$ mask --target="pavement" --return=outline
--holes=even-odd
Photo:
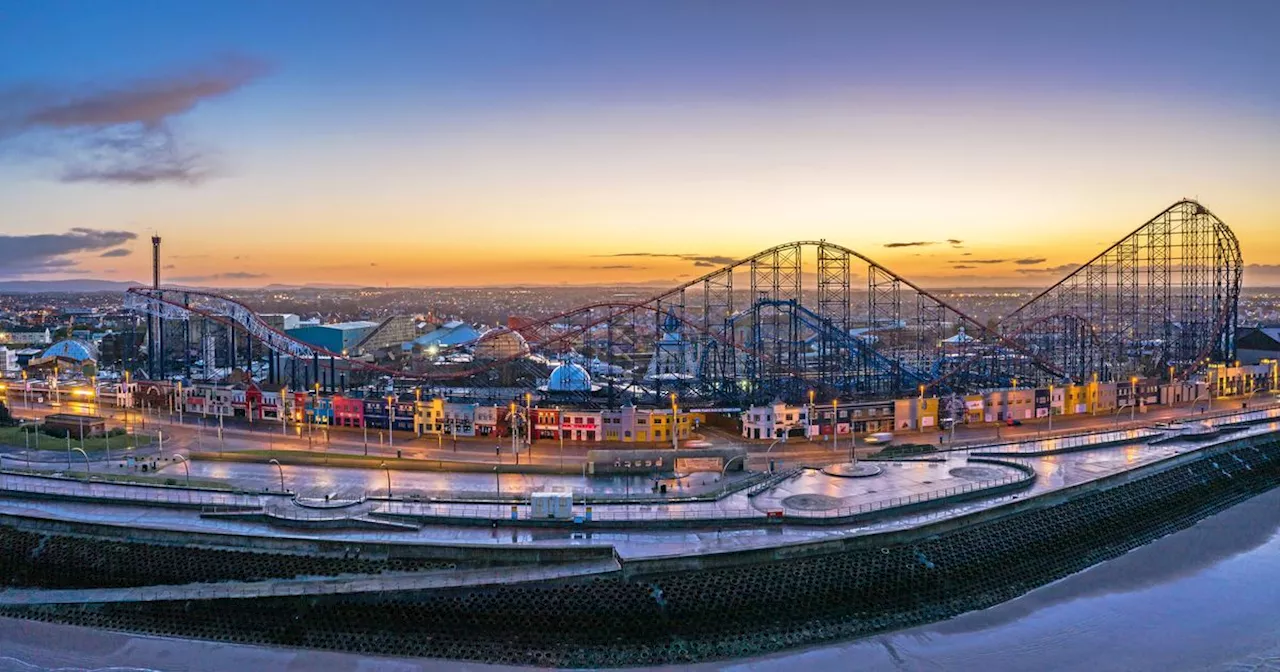
[[[499,527],[426,523],[416,530],[281,530],[267,522],[201,518],[199,510],[153,505],[164,502],[218,506],[250,506],[271,495],[245,495],[30,477],[7,474],[0,476],[0,513],[148,528],[259,535],[418,544],[480,544],[609,545],[624,559],[759,548],[901,529],[982,510],[1008,502],[1080,484],[1196,450],[1223,440],[1280,432],[1280,410],[1272,409],[1233,414],[1215,421],[1224,426],[1250,419],[1255,425],[1226,427],[1217,438],[1177,438],[1154,445],[1146,435],[1096,448],[1013,459],[1036,472],[1035,482],[1022,492],[946,503],[920,513],[897,510],[902,502],[941,498],[967,483],[990,483],[1008,473],[987,463],[969,460],[967,450],[944,454],[945,462],[882,462],[884,474],[867,479],[838,478],[808,470],[753,498],[740,491],[711,502],[593,505],[594,528],[530,526],[524,523],[529,511],[524,504],[517,509],[518,520]],[[485,520],[509,520],[511,506],[378,500],[375,510],[385,514],[469,516]],[[778,506],[790,516],[820,516],[840,508],[876,508],[877,517],[827,526],[767,522],[766,513]],[[292,483],[326,487],[332,470],[296,466],[286,475]],[[2,492],[43,488],[45,495],[61,494],[110,498],[96,502],[15,497]],[[673,521],[696,521],[694,528],[633,528],[634,521]],[[1029,453],[1042,452],[1059,439],[1030,439],[1010,445]],[[744,516],[759,520],[758,526],[728,530],[719,523]],[[440,485],[466,487],[460,479],[475,475],[449,474]],[[385,479],[385,472],[353,470],[362,478]],[[441,474],[414,472],[420,479],[442,478]],[[391,473],[394,480],[411,477],[409,473]]]

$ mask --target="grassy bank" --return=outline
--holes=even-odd
[[[107,438],[98,436],[86,437],[83,441],[83,449],[87,452],[105,452],[108,447],[114,450],[121,450],[127,447],[134,447],[135,436],[130,434]],[[29,440],[25,437],[21,427],[0,427],[0,445],[15,447],[29,447],[33,450],[37,448],[37,432],[32,425]],[[44,434],[39,434],[38,447],[42,450],[52,450],[65,449],[68,441],[64,438],[57,438]],[[150,446],[154,437],[140,433],[136,438],[138,447]],[[82,447],[80,439],[72,437],[71,447]]]

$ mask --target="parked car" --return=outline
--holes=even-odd
[[[1020,426],[1023,424],[1021,420],[1011,418],[1006,421],[1007,426]]]

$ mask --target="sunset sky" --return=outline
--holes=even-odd
[[[314,282],[421,286],[533,283],[676,282],[784,241],[824,239],[851,247],[910,278],[931,285],[1046,285],[1182,197],[1197,198],[1231,226],[1242,242],[1249,284],[1280,284],[1280,2],[715,2],[320,2],[0,2],[0,278],[146,280],[152,231],[164,236],[166,281],[232,286]]]

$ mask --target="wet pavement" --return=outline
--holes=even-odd
[[[168,529],[215,531],[268,536],[291,536],[404,543],[548,544],[552,545],[609,544],[625,559],[767,547],[901,529],[990,508],[1014,500],[1079,484],[1195,450],[1219,441],[1280,431],[1280,422],[1266,422],[1268,410],[1220,420],[1224,426],[1255,418],[1259,424],[1232,427],[1212,439],[1176,439],[1153,446],[1144,435],[1129,443],[1043,456],[1010,458],[1036,472],[1035,482],[1027,491],[945,504],[923,512],[898,513],[889,505],[868,521],[818,527],[765,522],[766,511],[779,506],[792,515],[822,516],[836,508],[940,496],[964,484],[990,482],[993,465],[967,461],[964,451],[946,455],[946,462],[880,462],[886,473],[867,479],[838,478],[808,471],[753,498],[739,491],[714,501],[650,504],[593,505],[593,520],[602,527],[529,527],[513,521],[512,527],[480,527],[428,524],[415,531],[332,530],[312,533],[278,529],[262,522],[202,518],[197,510],[138,505],[89,503],[0,497],[0,512]],[[6,474],[0,487],[22,489],[37,487],[121,498],[138,497],[149,502],[171,500],[183,504],[236,505],[277,498],[272,495],[235,495],[65,480],[40,479]],[[346,470],[285,466],[286,486],[303,490],[311,497],[332,487],[351,497],[347,484],[354,483],[373,492],[385,487],[386,472],[378,470]],[[509,504],[420,504],[398,502],[382,506],[385,513],[463,515],[494,520],[510,520]],[[493,483],[491,475],[392,471],[392,490],[412,483],[424,489],[475,487],[484,492]],[[279,491],[279,474],[273,466],[236,463],[192,463],[202,476],[215,476],[217,468],[250,468],[261,487]],[[702,521],[691,529],[610,529],[606,523],[634,521]],[[520,491],[557,486],[554,477],[503,475]],[[760,519],[761,526],[743,529],[722,529],[719,522],[746,516]],[[521,519],[528,514],[525,506],[516,513]],[[619,483],[600,485],[617,491]]]

